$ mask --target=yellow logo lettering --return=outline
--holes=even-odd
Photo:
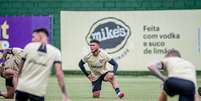
[[[7,32],[7,28],[8,30],[9,26],[5,20],[2,26],[1,24],[2,34],[3,39],[8,39],[9,37],[8,33]]]

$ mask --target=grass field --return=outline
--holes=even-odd
[[[120,84],[121,88],[125,93],[126,94],[125,98],[121,100],[117,98],[114,91],[109,83],[103,83],[101,95],[101,98],[97,99],[95,99],[91,98],[91,86],[88,80],[83,76],[72,76],[66,75],[65,78],[66,85],[70,96],[72,100],[73,101],[156,101],[160,91],[160,81],[154,77],[150,76],[143,76],[139,77],[133,76],[117,76],[117,78]],[[58,87],[56,78],[53,75],[49,80],[48,93],[46,97],[46,101],[62,101],[62,98],[59,87]],[[5,89],[4,83],[4,79],[0,79],[0,90]],[[177,97],[173,97],[175,98],[170,98],[169,101],[177,101]],[[12,100],[4,100],[1,96],[0,101],[14,101]],[[201,85],[201,79],[198,79],[199,85]]]

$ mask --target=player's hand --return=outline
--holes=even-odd
[[[89,80],[91,81],[95,81],[96,80],[96,76],[92,74],[91,73],[88,77]]]

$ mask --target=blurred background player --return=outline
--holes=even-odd
[[[24,57],[25,61],[22,70],[21,74],[19,74],[19,81],[16,90],[16,101],[29,101],[27,100],[34,101],[44,101],[45,99],[44,97],[46,93],[48,84],[48,80],[50,73],[52,65],[54,65],[57,79],[63,95],[64,101],[69,101],[69,99],[65,86],[64,80],[64,76],[61,65],[61,54],[59,50],[53,46],[49,44],[48,43],[48,38],[49,34],[47,30],[43,28],[39,28],[41,29],[35,29],[33,32],[32,42],[25,46],[24,51]]]
[[[3,53],[3,57],[2,57],[4,61],[0,65],[0,70],[1,78],[2,76],[5,80],[5,84],[7,91],[1,92],[0,90],[0,96],[3,96],[5,98],[10,99],[14,98],[15,89],[17,85],[18,74],[21,67],[22,67],[24,60],[22,59],[23,53],[23,49],[19,48],[8,48],[10,49],[5,49]]]
[[[115,61],[115,60],[110,57],[107,53],[100,49],[100,42],[97,40],[91,40],[90,43],[90,48],[91,52],[85,56],[84,57],[84,58],[80,60],[79,65],[79,66],[81,70],[88,78],[92,83],[92,88],[93,96],[94,98],[98,98],[100,97],[100,93],[101,89],[102,81],[109,81],[112,85],[115,90],[116,93],[119,98],[120,98],[124,97],[124,93],[120,91],[119,85],[116,79],[115,74],[117,70],[118,66],[118,65]],[[87,63],[90,68],[91,72],[92,73],[88,74],[84,66],[85,63]],[[113,66],[113,70],[111,72],[106,66],[107,62],[108,62]]]
[[[22,58],[23,50],[19,48],[11,48],[4,50],[3,57],[3,58],[5,61],[1,63],[1,67],[0,65],[1,71],[1,76],[6,79],[6,84],[7,92],[0,92],[0,95],[6,98],[13,98],[14,96],[15,89],[17,84],[17,78],[19,71],[22,66],[23,62]]]
[[[179,101],[193,101],[195,100],[196,82],[196,71],[195,67],[192,63],[181,58],[180,52],[174,49],[171,49],[167,51],[167,52],[164,59],[162,59],[162,61],[155,62],[153,63],[148,66],[149,69],[153,74],[164,82],[163,89],[163,90],[161,93],[159,100],[162,101],[166,101],[167,99],[167,98],[166,94],[172,97],[172,96],[179,95]],[[166,70],[168,74],[167,76],[163,75],[160,71],[161,69]],[[199,101],[198,99],[197,101]]]

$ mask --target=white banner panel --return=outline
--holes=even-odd
[[[156,60],[162,58],[167,49],[172,48],[178,49],[181,53],[184,58],[191,61],[200,69],[201,63],[201,10],[171,10],[169,11],[61,11],[61,46],[63,62],[63,68],[66,70],[79,70],[78,63],[83,56],[89,51],[88,42],[92,39],[97,39],[101,41],[101,45],[103,49],[109,53],[119,64],[119,70],[147,70],[146,65],[151,61]]]

